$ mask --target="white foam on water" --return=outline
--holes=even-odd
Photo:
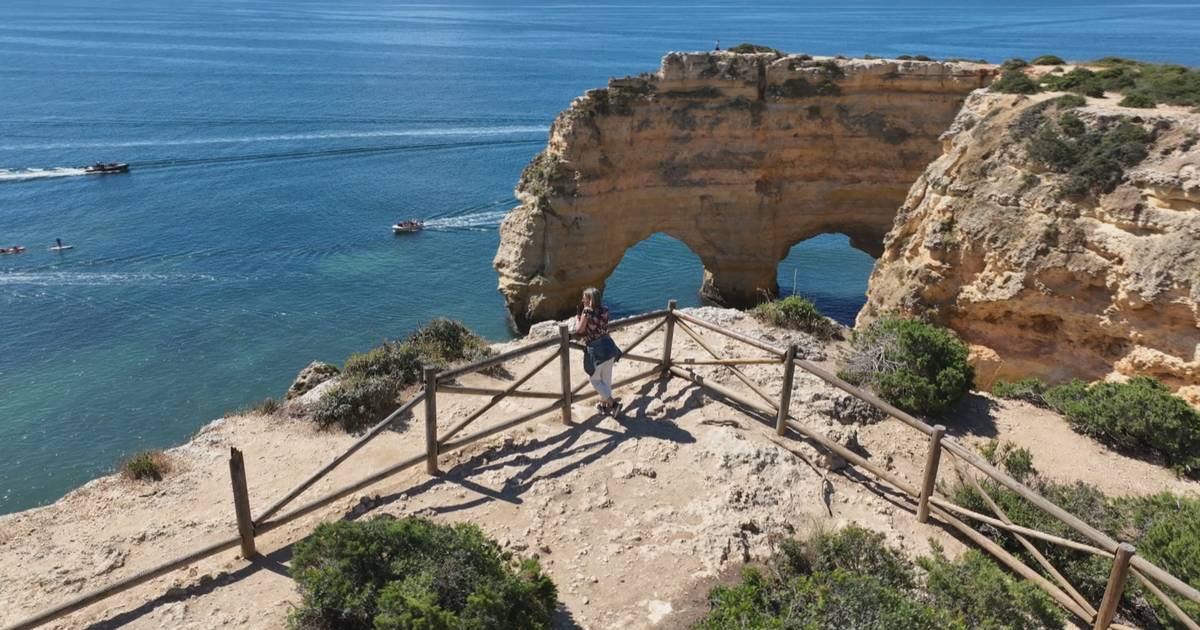
[[[61,168],[13,170],[0,169],[0,181],[19,181],[48,178],[76,176],[88,174],[83,168],[70,168],[65,167]]]
[[[0,146],[0,150],[27,150],[116,147],[144,147],[252,143],[287,141],[407,137],[446,136],[490,136],[520,133],[545,132],[547,127],[543,125],[464,127],[354,132],[350,131],[335,131],[310,133],[183,139],[157,139],[116,142],[75,142]]]
[[[425,223],[426,229],[478,229],[498,227],[503,218],[509,210],[499,210],[431,220]]]
[[[82,272],[14,272],[6,273],[0,272],[0,285],[53,286],[93,286],[182,284],[200,282],[215,282],[220,280],[218,276],[196,273],[155,273],[133,272],[129,273],[109,272],[86,273]]]

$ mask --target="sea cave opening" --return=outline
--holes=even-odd
[[[664,308],[668,299],[678,299],[678,307],[692,307],[702,304],[699,293],[703,275],[703,265],[699,257],[683,242],[662,232],[658,232],[644,239],[626,250],[621,260],[605,282],[604,300],[615,317]]]
[[[798,295],[811,300],[822,313],[845,325],[853,326],[856,316],[865,303],[868,280],[876,259],[863,251],[852,246],[849,237],[840,233],[825,233],[801,241],[793,245],[778,265],[777,278],[779,297]]]

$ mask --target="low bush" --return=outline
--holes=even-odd
[[[924,629],[1008,628],[1015,629],[1061,628],[1065,618],[1049,599],[1033,585],[1017,581],[974,550],[951,562],[939,551],[918,561],[926,576],[919,580],[914,564],[897,551],[885,545],[882,535],[851,525],[837,533],[815,535],[806,542],[787,541],[763,570],[751,567],[744,570],[742,583],[714,588],[709,595],[710,612],[695,627],[707,630],[727,630],[749,628],[901,628]]]
[[[344,379],[328,390],[320,397],[312,414],[313,419],[321,428],[326,429],[337,426],[347,432],[353,433],[365,430],[384,418],[398,406],[400,387],[395,380],[385,377],[350,376]]]
[[[1154,136],[1139,124],[1124,119],[1099,123],[1090,128],[1072,112],[1066,112],[1057,117],[1047,116],[1042,109],[1032,120],[1026,120],[1022,115],[1017,126],[1027,126],[1036,122],[1035,130],[1026,142],[1026,150],[1031,160],[1048,170],[1069,176],[1059,189],[1064,196],[1078,196],[1111,192],[1124,177],[1126,169],[1140,163],[1148,154],[1148,147]]]
[[[851,348],[844,359],[845,367],[841,373],[850,382],[869,387],[894,405],[909,412],[939,416],[956,403],[974,385],[974,372],[967,360],[968,352],[966,346],[947,330],[915,320],[886,317],[873,322],[863,330],[855,332],[851,340]]]
[[[1056,103],[1059,110],[1064,110],[1083,106],[1087,104],[1086,99],[1081,96],[1073,94],[1068,94],[1057,98]]]
[[[133,480],[144,480],[161,481],[164,475],[171,471],[170,462],[166,454],[159,450],[151,450],[137,453],[127,458],[120,463],[119,468],[122,474],[127,478]]]
[[[1003,72],[1018,70],[1029,66],[1030,64],[1025,60],[1021,58],[1011,58],[1001,63],[1000,68]]]
[[[1016,69],[1004,71],[1000,78],[993,81],[990,86],[990,90],[996,92],[1015,94],[1033,94],[1039,92],[1041,88],[1035,81],[1021,71]]]
[[[835,337],[839,332],[839,327],[820,312],[812,302],[799,296],[790,296],[786,298],[760,303],[750,313],[758,320],[776,326],[804,331],[820,339],[826,340]]]
[[[1030,63],[1033,65],[1052,66],[1065,64],[1066,62],[1058,56],[1052,55],[1042,55],[1034,58]]]
[[[726,50],[729,52],[741,54],[769,53],[778,55],[782,55],[781,51],[771,47],[749,43],[741,43]]]
[[[443,367],[458,361],[477,361],[495,354],[487,342],[460,322],[439,317],[413,332],[404,342],[387,341],[364,353],[356,353],[346,359],[343,371],[343,380],[321,396],[314,412],[314,420],[324,428],[339,426],[348,432],[355,432],[371,426],[393,410],[403,389],[421,381],[424,365]],[[501,365],[487,370],[492,373],[503,372]]]
[[[1103,97],[1105,90],[1104,85],[1095,72],[1085,68],[1077,68],[1060,75],[1044,75],[1041,80],[1048,89],[1056,91],[1064,91],[1094,97]]]
[[[1148,94],[1143,92],[1132,92],[1125,95],[1118,104],[1123,107],[1138,108],[1155,108],[1157,104],[1154,98]]]
[[[1026,378],[1012,382],[999,380],[993,385],[992,393],[996,396],[1003,398],[1024,401],[1039,407],[1047,408],[1050,406],[1045,399],[1045,393],[1049,387],[1045,382],[1037,378]]]
[[[1200,69],[1171,64],[1153,64],[1112,57],[1097,60],[1091,64],[1105,68],[1096,74],[1108,90],[1127,92],[1136,91],[1155,103],[1189,106],[1200,105]]]
[[[1019,481],[1023,482],[1037,473],[1033,466],[1033,458],[1032,453],[1029,449],[1017,446],[1011,442],[1000,442],[996,440],[992,440],[980,447],[980,451],[990,463],[1003,467],[1007,473]]]
[[[1093,526],[1119,539],[1133,543],[1141,555],[1194,587],[1200,587],[1200,498],[1179,496],[1168,493],[1139,497],[1108,498],[1096,487],[1080,482],[1066,484],[1049,481],[1032,472],[1023,482],[1044,497]],[[1098,602],[1103,595],[1112,561],[1060,545],[1036,543],[1039,549],[1090,601]],[[1016,524],[1080,542],[1088,542],[1068,526],[997,483],[985,478],[979,484]],[[1136,580],[1129,580],[1120,613],[1143,627],[1184,628],[1171,617],[1167,609]],[[976,527],[1032,566],[1037,566],[1026,550],[1011,536],[985,524]],[[951,490],[952,498],[958,505],[989,514],[991,509],[972,487],[959,485]],[[1194,618],[1200,614],[1200,605],[1179,600],[1184,610]]]
[[[1089,386],[1077,381],[1047,390],[1045,397],[1050,406],[1062,413],[1076,431],[1095,438],[1122,451],[1135,454],[1150,453],[1161,458],[1180,474],[1200,475],[1200,414],[1181,398],[1173,395],[1165,385],[1150,377],[1138,376],[1125,383],[1100,382]]]
[[[441,525],[419,518],[393,519],[382,517],[363,522],[345,521],[319,524],[311,537],[297,544],[291,572],[304,599],[288,620],[293,628],[316,629],[468,629],[549,628],[557,597],[556,589],[534,560],[516,560],[485,537],[477,527],[467,524]]]

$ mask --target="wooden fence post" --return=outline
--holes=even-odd
[[[924,478],[918,505],[917,520],[921,523],[926,523],[930,512],[929,501],[934,491],[941,453],[941,440],[946,430],[945,426],[939,424],[934,426],[931,436],[924,474]]]
[[[1120,543],[1117,548],[1109,578],[1100,608],[1097,613],[1093,630],[1108,630],[1119,605],[1129,571],[1130,562],[1136,551],[1135,547],[1128,543]]]
[[[234,502],[238,531],[241,541],[242,556],[247,560],[257,555],[255,544],[255,532],[251,513],[243,455],[237,448],[231,447],[229,463]]]
[[[674,312],[678,302],[674,299],[670,299],[667,304],[667,311],[665,325],[665,333],[662,358],[661,367],[663,375],[667,375],[671,362],[671,358],[675,317]]]
[[[437,368],[432,366],[424,366],[424,389],[426,453],[427,474],[434,475],[439,474],[437,459],[438,455],[436,393],[437,387]]]
[[[784,359],[784,372],[776,425],[776,433],[782,437],[786,432],[786,424],[789,413],[790,401],[793,385],[795,364],[794,359],[796,352],[796,345],[792,344],[788,346]]]
[[[572,423],[572,390],[570,368],[570,331],[568,325],[559,323],[560,345],[560,361],[562,404],[562,423],[568,425]]]

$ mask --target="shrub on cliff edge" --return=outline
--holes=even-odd
[[[839,333],[839,327],[820,312],[812,302],[799,296],[791,296],[782,299],[763,302],[750,311],[756,319],[774,326],[804,331],[819,339],[826,340],[833,338]]]
[[[171,467],[170,462],[166,454],[160,450],[150,450],[137,453],[123,460],[119,466],[120,471],[127,479],[136,480],[142,480],[161,481],[164,475],[170,471]]]
[[[745,54],[768,53],[779,55],[784,54],[780,51],[771,47],[749,43],[742,43],[727,49],[727,52],[738,54]]]
[[[1061,65],[1065,63],[1063,59],[1054,55],[1042,55],[1034,58],[1030,63],[1033,65],[1039,65],[1052,66]]]
[[[1034,81],[1020,70],[1006,70],[999,78],[992,82],[989,89],[996,92],[1015,94],[1033,94],[1040,91],[1040,86]]]
[[[966,346],[947,330],[915,320],[886,317],[873,322],[863,330],[855,331],[851,341],[851,349],[845,357],[842,377],[853,383],[869,387],[891,403],[909,412],[936,416],[945,412],[967,393],[974,383],[974,372],[967,360],[968,352]]]
[[[709,595],[710,613],[695,626],[703,630],[729,630],[747,628],[910,628],[916,630],[983,628],[1034,629],[1062,627],[1065,618],[1046,595],[1031,584],[1014,579],[981,554],[973,550],[950,562],[936,547],[933,555],[917,560],[926,574],[919,579],[913,563],[898,551],[887,546],[882,535],[852,525],[836,533],[818,533],[805,542],[785,541],[764,570],[752,566],[744,569],[742,583],[714,588]]]
[[[397,520],[381,517],[363,522],[345,521],[319,524],[311,537],[297,544],[291,571],[304,600],[288,619],[292,628],[315,629],[463,629],[549,628],[556,603],[556,588],[534,560],[519,560],[502,551],[473,524],[442,525],[414,517]]]

